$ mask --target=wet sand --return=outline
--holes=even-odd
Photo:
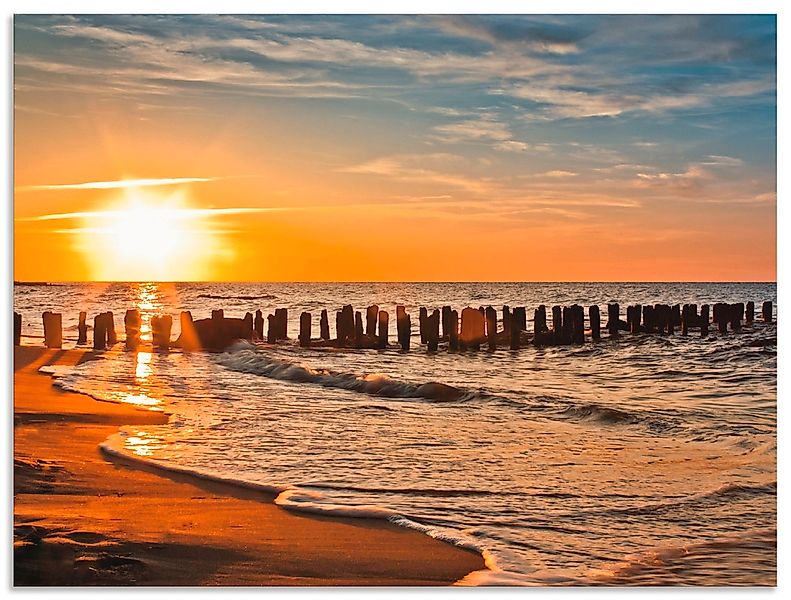
[[[293,513],[272,504],[273,496],[162,472],[107,457],[97,446],[122,425],[159,423],[167,419],[163,414],[105,402],[53,388],[51,377],[37,372],[42,365],[73,365],[93,357],[90,351],[16,347],[14,353],[14,582],[15,586],[88,585],[230,585],[253,586],[280,585],[448,585],[485,566],[481,556],[379,520],[327,518]]]

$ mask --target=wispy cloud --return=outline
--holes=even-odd
[[[189,219],[213,217],[231,215],[276,212],[296,209],[280,207],[227,207],[225,208],[155,208],[147,209],[155,219],[158,213],[166,213],[169,219]],[[116,219],[128,214],[129,210],[82,211],[61,213],[53,213],[29,217],[16,218],[15,221],[30,222],[78,219]]]
[[[195,183],[209,182],[225,178],[211,177],[187,177],[183,178],[167,178],[125,179],[64,184],[50,184],[19,186],[14,191],[68,190],[98,190],[164,186],[181,185]]]

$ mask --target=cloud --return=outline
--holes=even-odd
[[[557,178],[561,178],[576,177],[577,173],[569,171],[563,170],[552,170],[539,174],[546,177]]]
[[[186,177],[188,178],[168,178],[146,179],[124,179],[108,181],[99,181],[69,184],[51,184],[20,186],[15,188],[16,191],[68,190],[103,189],[115,189],[179,185],[208,182],[226,178],[209,177],[211,178]]]
[[[229,207],[225,208],[159,208],[151,210],[154,215],[158,212],[167,212],[168,219],[188,219],[231,215],[276,212],[295,209],[275,207]],[[14,221],[31,222],[78,219],[111,219],[121,217],[129,213],[125,210],[102,210],[100,211],[83,211],[63,213],[53,213],[30,217],[18,218]]]

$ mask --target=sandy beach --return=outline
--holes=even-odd
[[[56,350],[23,346],[14,348],[14,586],[89,585],[299,585],[448,585],[485,566],[480,555],[445,544],[422,534],[376,520],[325,518],[295,514],[272,504],[272,496],[147,470],[140,466],[109,459],[101,453],[97,445],[123,425],[162,423],[166,416],[123,405],[102,402],[54,388],[50,376],[37,372],[42,365],[73,365],[92,357],[90,351]]]

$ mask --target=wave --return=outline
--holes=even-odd
[[[277,297],[271,294],[253,295],[228,295],[206,294],[197,294],[198,298],[214,299],[229,300],[248,300],[246,301],[255,300],[274,299]]]
[[[439,382],[417,383],[394,380],[383,374],[371,374],[360,376],[349,373],[340,373],[325,369],[315,369],[299,364],[273,358],[255,350],[248,342],[240,342],[231,347],[229,351],[215,358],[216,362],[233,371],[257,375],[279,380],[297,383],[309,383],[363,393],[370,395],[392,398],[422,398],[439,402],[465,401],[478,397],[479,393],[469,391]]]

